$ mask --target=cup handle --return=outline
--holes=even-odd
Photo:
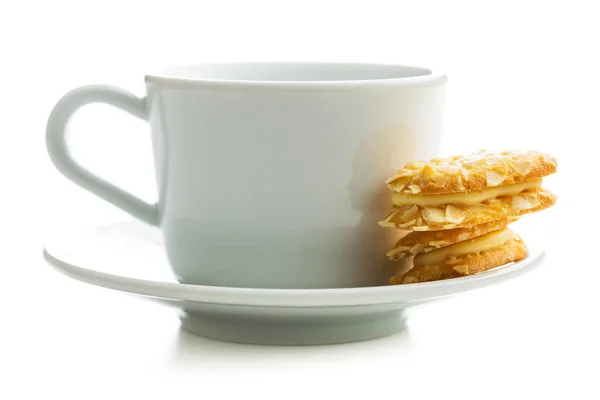
[[[66,177],[78,185],[118,207],[137,218],[151,225],[158,225],[159,221],[157,206],[147,203],[92,173],[76,163],[69,151],[65,138],[66,127],[71,117],[80,107],[92,103],[105,103],[147,121],[147,114],[146,99],[137,97],[119,88],[105,85],[91,85],[74,89],[62,97],[55,106],[49,117],[46,132],[46,144],[49,155],[56,168]]]

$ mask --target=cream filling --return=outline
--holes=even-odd
[[[430,195],[399,193],[392,194],[392,203],[397,206],[414,205],[425,207],[448,205],[448,204],[457,205],[474,205],[502,196],[509,196],[516,195],[526,190],[540,188],[543,179],[532,180],[509,185],[488,188],[478,191]]]
[[[414,261],[414,266],[417,267],[427,265],[443,264],[449,256],[461,256],[482,251],[488,250],[502,246],[507,241],[513,239],[517,235],[511,230],[506,228],[501,230],[492,232],[472,239],[445,247],[423,254],[415,256]]]

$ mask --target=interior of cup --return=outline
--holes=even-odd
[[[423,68],[398,65],[345,63],[236,63],[232,64],[214,64],[194,65],[171,67],[164,70],[163,76],[184,79],[208,80],[253,81],[260,81],[264,82],[271,81],[303,82],[310,81],[314,82],[325,81],[353,81],[399,79],[422,76],[432,74],[431,70]]]

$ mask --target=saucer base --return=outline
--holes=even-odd
[[[368,315],[352,315],[325,317],[312,317],[289,319],[262,317],[240,318],[240,316],[232,316],[184,311],[180,318],[183,329],[193,334],[217,340],[251,344],[274,345],[320,345],[353,342],[373,339],[390,335],[398,332],[405,328],[406,319],[404,310],[383,312]]]
[[[425,283],[336,289],[264,289],[179,284],[173,280],[158,229],[146,226],[136,221],[79,231],[69,231],[63,235],[55,235],[44,251],[44,257],[57,270],[74,279],[101,287],[143,296],[149,300],[168,306],[178,312],[184,329],[194,334],[220,340],[255,344],[308,345],[350,342],[378,338],[400,331],[405,325],[404,311],[414,306],[443,299],[449,296],[503,282],[520,276],[540,264],[545,256],[543,250],[527,239],[531,253],[528,258],[502,267],[471,276]]]

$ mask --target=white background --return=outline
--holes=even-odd
[[[0,2],[0,105],[2,126],[0,152],[2,224],[2,266],[0,280],[0,399],[40,398],[231,398],[235,397],[300,398],[335,396],[398,398],[542,398],[553,394],[563,398],[598,398],[600,296],[596,230],[598,226],[597,144],[600,131],[600,26],[594,2],[470,1],[247,1],[143,2],[106,0],[100,1]],[[249,61],[256,60],[345,61],[401,63],[428,67],[449,74],[444,145],[446,154],[489,148],[532,148],[548,152],[559,158],[559,173],[546,183],[561,196],[556,208],[529,218],[527,223],[541,231],[548,253],[547,262],[535,272],[519,280],[418,308],[411,315],[409,329],[398,335],[370,342],[325,347],[285,348],[238,345],[204,340],[179,331],[174,313],[140,299],[73,281],[49,268],[40,258],[44,240],[58,230],[128,219],[124,214],[71,184],[53,169],[44,150],[45,121],[54,103],[70,88],[89,83],[112,83],[143,96],[143,74],[167,65],[211,61]],[[143,124],[99,106],[83,110],[73,123],[73,142],[79,156],[91,168],[150,200],[154,195],[148,130]]]

